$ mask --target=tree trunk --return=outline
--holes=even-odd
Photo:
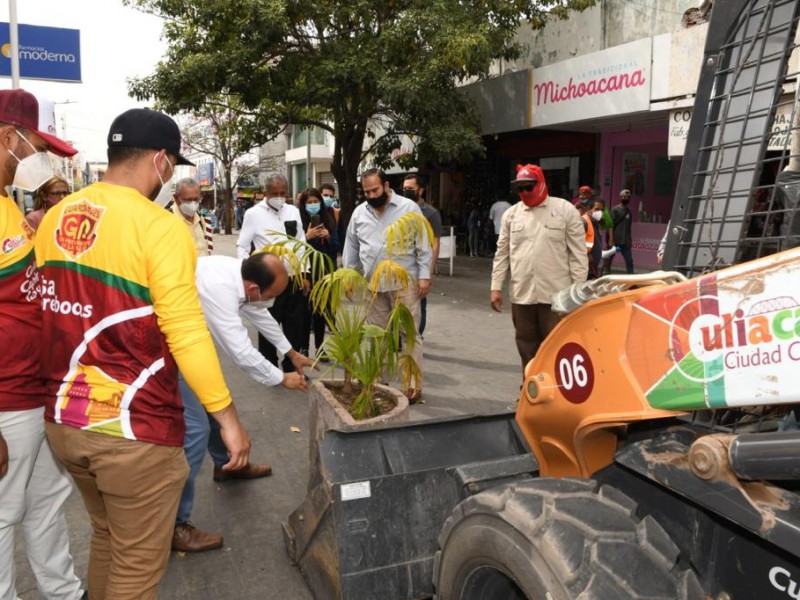
[[[335,140],[336,140],[333,159],[331,163],[331,171],[339,185],[339,196],[341,204],[339,226],[341,232],[345,232],[355,206],[357,195],[358,173],[365,134],[365,128],[354,127],[350,129],[346,134],[340,131],[336,131]]]
[[[226,190],[223,215],[224,230],[226,235],[231,235],[232,233],[233,212],[232,201],[232,182],[230,166],[225,164],[225,180]]]

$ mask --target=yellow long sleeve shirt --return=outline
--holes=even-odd
[[[196,249],[186,227],[177,217],[130,188],[99,182],[68,197],[47,213],[36,234],[35,249],[41,276],[43,340],[42,374],[48,387],[46,420],[101,433],[163,445],[183,445],[183,411],[177,384],[178,367],[209,413],[221,410],[232,402],[202,312],[195,284]]]

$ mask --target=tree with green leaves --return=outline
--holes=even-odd
[[[352,209],[359,166],[366,154],[374,155],[379,166],[406,134],[418,141],[415,152],[402,159],[414,163],[420,156],[441,161],[468,158],[483,150],[475,108],[458,87],[462,83],[487,76],[494,59],[514,59],[520,51],[513,38],[521,19],[528,19],[536,29],[550,17],[565,18],[570,10],[582,10],[596,3],[592,0],[325,0],[125,0],[129,4],[165,19],[164,35],[170,47],[152,75],[130,82],[130,94],[141,100],[155,98],[167,112],[199,110],[217,93],[237,95],[254,141],[263,143],[276,135],[287,124],[319,127],[333,134],[335,142],[331,170],[338,183],[346,219]]]

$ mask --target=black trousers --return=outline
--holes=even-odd
[[[274,305],[269,309],[272,315],[281,326],[285,336],[294,349],[303,354],[308,355],[308,324],[310,317],[307,297],[299,286],[295,286],[295,280],[291,278],[285,291],[275,299]],[[258,339],[258,348],[262,355],[273,364],[282,368],[283,372],[294,372],[295,368],[289,359],[284,357],[281,365],[278,364],[278,352],[274,345],[267,340],[259,332]]]

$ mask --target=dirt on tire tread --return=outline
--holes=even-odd
[[[605,600],[609,598],[622,598],[656,600],[696,600],[704,596],[695,572],[678,564],[679,550],[662,526],[650,516],[640,519],[635,516],[636,502],[619,490],[609,486],[600,486],[593,480],[543,478],[488,490],[464,500],[445,521],[439,537],[439,546],[434,563],[434,584],[439,582],[442,550],[455,527],[473,514],[492,514],[506,522],[532,542],[562,582],[569,596],[583,600]]]

